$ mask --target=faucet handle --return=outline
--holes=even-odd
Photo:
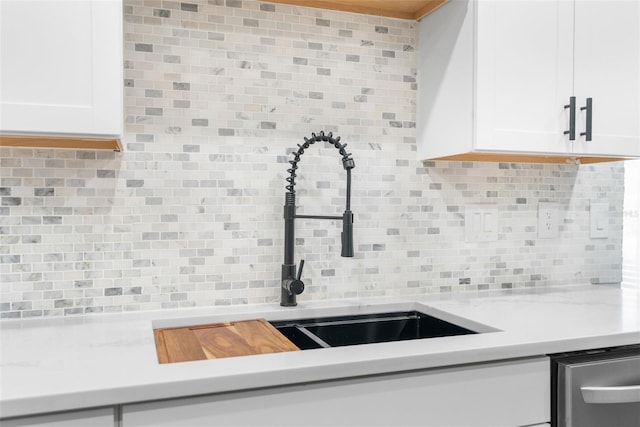
[[[304,260],[301,259],[298,269],[296,279],[292,280],[288,283],[287,287],[289,291],[292,295],[297,295],[301,294],[304,290],[304,284],[301,278],[304,265]]]
[[[297,295],[301,294],[304,290],[304,284],[301,278],[302,272],[304,265],[304,260],[301,260],[298,269],[296,278],[292,278],[292,276],[288,276],[291,277],[282,281],[282,287],[285,289],[289,296]],[[292,264],[291,267],[296,268]]]
[[[302,259],[301,258],[300,263],[298,269],[296,280],[300,281],[301,279],[303,269],[304,265],[304,260]]]
[[[300,280],[296,279],[294,280],[288,281],[287,287],[286,287],[290,294],[293,295],[297,295],[301,294],[304,290],[304,283]]]

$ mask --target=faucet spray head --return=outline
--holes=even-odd
[[[354,257],[353,227],[353,215],[350,210],[346,210],[343,215],[342,223],[343,225],[343,230],[341,234],[342,247],[341,252],[342,257]]]
[[[341,255],[343,257],[354,257],[353,228],[353,214],[350,209],[351,203],[350,204],[351,196],[351,171],[355,166],[353,159],[347,156],[343,158],[343,166],[347,173],[346,192],[346,205],[342,220],[343,228],[341,235],[342,246]],[[343,148],[347,145],[345,144]]]

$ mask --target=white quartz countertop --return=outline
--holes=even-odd
[[[391,299],[354,299],[337,301],[301,302],[297,308],[283,308],[275,304],[247,306],[198,308],[181,310],[99,315],[69,318],[8,320],[0,322],[0,417],[8,417],[271,386],[515,358],[569,351],[640,343],[640,292],[633,290],[596,285],[438,295]],[[180,326],[263,317],[272,320],[408,309],[430,312],[446,320],[461,321],[462,325],[490,332],[470,335],[261,355],[160,365],[157,361],[152,329],[156,327]]]

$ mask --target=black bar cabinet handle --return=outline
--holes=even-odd
[[[592,141],[592,98],[586,98],[586,106],[579,108],[582,110],[586,110],[586,121],[585,132],[581,132],[580,135],[585,137],[585,141]]]
[[[575,134],[576,112],[576,97],[571,95],[569,104],[564,106],[565,109],[569,108],[569,130],[564,131],[564,135],[569,135],[569,140],[574,142],[575,138]]]

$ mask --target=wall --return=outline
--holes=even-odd
[[[290,151],[313,132],[332,132],[347,143],[355,161],[352,208],[355,214],[356,257],[352,259],[339,258],[340,224],[333,221],[297,221],[296,259],[304,258],[307,289],[299,300],[418,294],[583,283],[620,282],[621,267],[623,167],[618,163],[592,166],[445,162],[419,162],[415,156],[416,30],[414,22],[241,0],[192,1],[188,3],[124,0],[125,132],[123,153],[37,149],[1,149],[0,266],[2,275],[0,313],[5,318],[49,316],[236,304],[276,303],[279,299],[279,281],[283,252],[282,206]],[[344,210],[344,172],[335,148],[315,145],[302,156],[297,182],[299,213],[338,215]],[[499,209],[499,240],[486,243],[465,243],[463,209],[468,203],[495,203]],[[609,200],[612,232],[608,240],[588,238],[589,204],[591,198]],[[556,239],[537,238],[537,205],[541,200],[559,203],[562,235]]]
[[[640,160],[634,160],[625,162],[624,192],[623,229],[624,230],[623,241],[622,285],[634,288],[640,288]]]

